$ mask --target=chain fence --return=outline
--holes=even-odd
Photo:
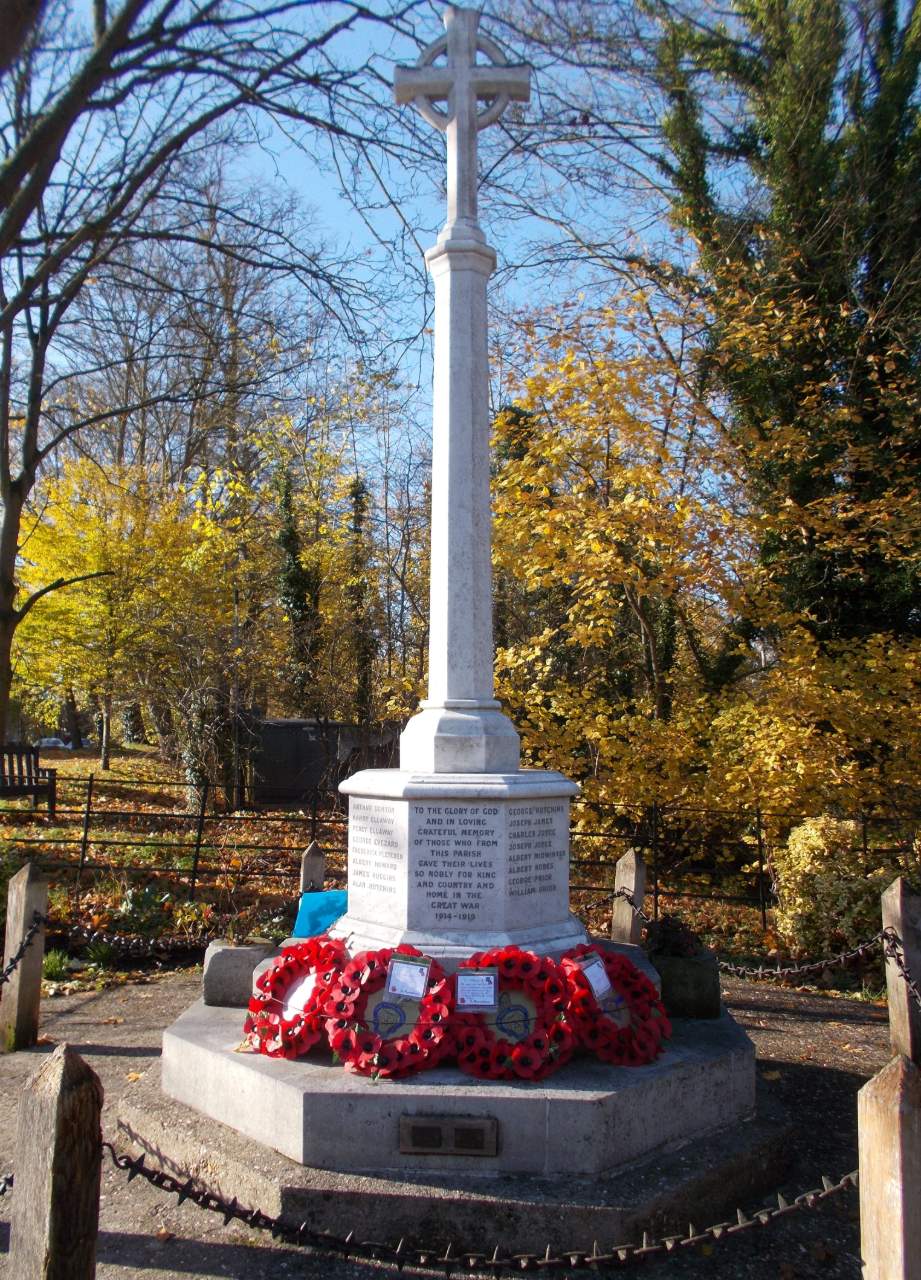
[[[784,981],[792,978],[820,976],[828,970],[861,961],[872,955],[881,942],[886,955],[892,958],[905,979],[915,1001],[921,1005],[921,990],[908,971],[900,938],[894,930],[886,929],[852,948],[819,960],[795,964],[773,966],[762,962],[757,965],[741,965],[719,960],[720,971],[730,976],[753,981]],[[103,943],[124,956],[139,959],[158,959],[201,952],[208,944],[209,939],[175,935],[161,935],[153,938],[131,935],[73,924],[64,932],[67,940],[79,945]],[[638,906],[629,890],[621,889],[589,902],[587,910],[618,899],[626,900],[636,916],[647,926],[654,924],[653,918]],[[0,986],[18,964],[41,925],[48,922],[46,917],[37,917],[16,954],[0,977]]]
[[[161,958],[171,955],[198,953],[206,948],[210,939],[199,939],[178,935],[160,935],[152,938],[130,935],[77,925],[67,927],[65,936],[68,940],[79,945],[102,943],[123,955],[135,958]]]
[[[817,961],[773,967],[762,964],[755,966],[736,965],[726,961],[719,961],[720,971],[736,977],[752,980],[782,980],[793,977],[819,976],[829,969],[837,967],[845,967],[856,960],[862,960],[875,951],[883,937],[883,930],[873,937],[846,951]]]
[[[921,1010],[921,989],[911,973],[905,958],[904,944],[895,929],[888,927],[881,932],[884,951],[887,957],[892,959],[900,975],[905,982],[916,1004]]]
[[[42,927],[47,924],[49,918],[35,910],[32,920],[17,949],[0,974],[0,987],[8,982],[14,972],[25,956],[29,948]]]
[[[794,977],[818,976],[833,967],[845,967],[872,954],[881,943],[886,957],[892,959],[917,1004],[921,1009],[921,989],[911,974],[904,957],[904,945],[896,930],[886,927],[870,938],[850,949],[820,960],[790,965],[773,967],[762,963],[756,966],[737,965],[723,960],[718,961],[720,971],[734,977],[750,980],[784,980]],[[636,916],[646,925],[654,924],[652,918],[639,907],[629,890],[622,889],[614,892],[610,897],[627,901]]]
[[[183,1180],[161,1169],[148,1168],[144,1154],[134,1157],[119,1154],[111,1143],[103,1142],[103,1149],[107,1151],[115,1167],[127,1173],[128,1181],[139,1176],[158,1189],[177,1196],[179,1204],[186,1200],[223,1217],[225,1225],[235,1220],[255,1229],[269,1231],[274,1239],[355,1260],[381,1262],[400,1268],[409,1265],[444,1270],[446,1276],[462,1272],[516,1273],[532,1270],[612,1269],[689,1248],[714,1243],[806,1209],[815,1209],[830,1197],[858,1186],[858,1170],[845,1175],[836,1182],[823,1175],[821,1188],[807,1191],[790,1200],[777,1192],[776,1205],[747,1214],[738,1208],[735,1218],[699,1230],[690,1223],[686,1233],[653,1238],[645,1232],[641,1243],[618,1244],[602,1251],[595,1241],[590,1252],[582,1248],[562,1248],[548,1244],[544,1253],[502,1252],[497,1244],[491,1251],[470,1250],[449,1245],[408,1244],[403,1238],[395,1244],[357,1240],[353,1231],[344,1237],[316,1229],[303,1222],[298,1225],[239,1204],[236,1197],[228,1201],[190,1178]]]

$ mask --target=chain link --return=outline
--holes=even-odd
[[[643,911],[641,907],[637,906],[634,896],[629,890],[625,889],[615,890],[610,897],[612,901],[618,899],[622,899],[627,902],[637,917],[644,923],[648,925],[653,923],[652,918]]]
[[[21,962],[36,936],[44,925],[47,924],[48,918],[35,910],[33,914],[33,918],[17,950],[0,974],[0,986],[8,982],[13,973]]]
[[[837,956],[818,961],[773,968],[762,963],[757,966],[741,966],[720,959],[719,964],[720,971],[736,977],[757,980],[783,979],[796,976],[819,975],[829,968],[846,965],[871,953],[884,937],[884,931],[880,931],[876,936]],[[650,917],[637,906],[632,894],[628,890],[622,889],[615,892],[612,897],[626,900],[637,917],[648,925],[653,923]]]
[[[881,931],[873,937],[838,955],[818,961],[772,968],[763,964],[756,967],[736,965],[725,961],[719,961],[719,970],[732,976],[756,980],[775,980],[798,976],[818,976],[827,969],[847,965],[857,959],[862,959],[873,952],[885,935]]]
[[[311,1228],[305,1221],[296,1227],[261,1211],[241,1206],[235,1198],[228,1201],[199,1184],[191,1176],[184,1181],[160,1169],[147,1168],[144,1154],[135,1158],[118,1154],[111,1143],[103,1142],[115,1166],[128,1174],[128,1181],[139,1175],[152,1185],[213,1212],[221,1214],[226,1225],[234,1219],[254,1228],[271,1232],[273,1238],[348,1258],[389,1263],[401,1269],[406,1265],[443,1268],[447,1276],[461,1271],[515,1272],[543,1269],[611,1268],[703,1244],[716,1242],[804,1209],[813,1209],[829,1197],[858,1186],[858,1171],[851,1172],[835,1182],[824,1176],[822,1188],[808,1191],[790,1200],[778,1193],[775,1207],[761,1209],[748,1216],[739,1208],[733,1220],[717,1223],[699,1232],[691,1223],[686,1233],[654,1239],[644,1232],[642,1243],[618,1244],[603,1252],[595,1241],[590,1253],[582,1249],[561,1249],[548,1245],[544,1253],[516,1252],[501,1254],[498,1244],[490,1253],[456,1248],[452,1245],[407,1245],[403,1238],[396,1244],[357,1240],[353,1231],[344,1237]]]
[[[921,1008],[921,989],[912,977],[904,958],[904,944],[894,928],[886,928],[867,940],[844,952],[818,961],[782,966],[771,967],[762,963],[757,966],[736,965],[724,960],[719,961],[720,971],[735,977],[753,980],[777,980],[800,976],[817,976],[831,968],[845,966],[856,960],[861,960],[872,953],[881,941],[886,956],[894,961],[900,974],[908,986],[914,1000]],[[622,889],[611,894],[612,899],[621,898],[628,902],[636,916],[648,925],[652,923],[650,917],[637,906],[632,894],[628,890]]]
[[[892,959],[900,975],[905,982],[916,1004],[921,1010],[921,990],[912,976],[905,959],[904,944],[895,929],[888,927],[882,931],[883,948],[887,958]]]
[[[207,945],[207,940],[194,940],[176,935],[167,935],[151,939],[95,929],[79,925],[72,925],[67,930],[66,935],[69,940],[79,944],[101,942],[127,955],[138,957],[150,957],[199,951]]]

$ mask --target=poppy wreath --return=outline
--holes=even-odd
[[[468,1011],[456,1014],[451,1026],[458,1065],[465,1073],[482,1078],[508,1080],[540,1080],[550,1075],[571,1058],[575,1047],[574,1035],[564,1018],[568,992],[564,974],[553,960],[512,946],[472,955],[458,968],[497,968],[499,1009],[494,1013]]]
[[[604,1061],[616,1065],[638,1066],[650,1063],[662,1052],[662,1040],[671,1035],[671,1025],[654,984],[624,955],[604,950],[590,944],[583,944],[564,955],[560,965],[568,985],[567,1016],[580,1046],[593,1052]],[[605,1008],[595,995],[578,958],[589,954],[597,955],[603,963],[616,1005],[616,1013]]]
[[[406,1002],[371,1000],[385,987],[390,960],[395,955],[422,958],[422,953],[407,943],[396,948],[362,952],[348,961],[328,991],[324,1007],[326,1033],[331,1049],[348,1071],[377,1078],[398,1078],[438,1065],[452,1049],[452,1043],[448,1031],[453,1005],[453,989],[437,961],[432,960],[426,992],[417,1003],[417,1015],[410,1021],[406,1016]]]
[[[286,948],[257,979],[244,1024],[244,1035],[254,1050],[272,1057],[295,1058],[305,1053],[324,1037],[325,1015],[323,1011],[330,987],[348,959],[342,943],[324,934]],[[315,980],[305,1001],[288,999],[297,984],[312,975]]]

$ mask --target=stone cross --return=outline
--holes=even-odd
[[[529,101],[530,69],[522,65],[507,65],[502,52],[494,42],[478,31],[479,13],[451,6],[444,14],[446,34],[424,50],[415,68],[396,68],[394,91],[399,104],[412,103],[429,123],[447,134],[448,226],[459,222],[477,226],[477,132],[498,120],[511,100]],[[491,65],[476,65],[478,49],[492,59]],[[436,58],[447,55],[447,66],[433,66]],[[447,112],[435,107],[435,101],[447,101]],[[478,108],[481,98],[489,103],[483,111]]]
[[[451,6],[444,12],[445,35],[425,49],[415,67],[396,70],[394,95],[399,103],[412,103],[430,123],[447,135],[448,218],[435,246],[425,254],[435,287],[435,309],[429,677],[428,698],[401,735],[401,769],[435,773],[515,773],[519,766],[519,737],[493,697],[489,466],[489,428],[486,283],[496,260],[477,222],[477,133],[498,119],[511,99],[526,101],[529,96],[529,68],[508,65],[496,44],[478,32],[479,13]],[[476,63],[478,50],[492,61],[487,66]],[[446,66],[433,65],[445,54]]]
[[[339,786],[349,799],[348,912],[331,926],[332,935],[344,939],[350,952],[409,943],[452,968],[475,951],[513,943],[554,956],[587,939],[583,926],[569,911],[569,804],[578,787],[557,772],[520,768],[519,735],[493,695],[487,282],[497,259],[476,222],[476,155],[478,130],[497,120],[510,99],[528,97],[528,69],[508,66],[496,45],[478,34],[478,14],[450,6],[443,15],[447,34],[424,50],[416,66],[396,71],[396,100],[413,105],[446,136],[448,160],[448,221],[425,259],[434,284],[434,352],[429,659],[428,697],[400,735],[400,769],[361,770]],[[476,61],[479,51],[492,65]]]

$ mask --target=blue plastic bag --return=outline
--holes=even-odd
[[[318,892],[310,891],[302,893],[292,936],[296,938],[308,938],[323,934],[335,920],[347,912],[347,890],[330,890]]]

